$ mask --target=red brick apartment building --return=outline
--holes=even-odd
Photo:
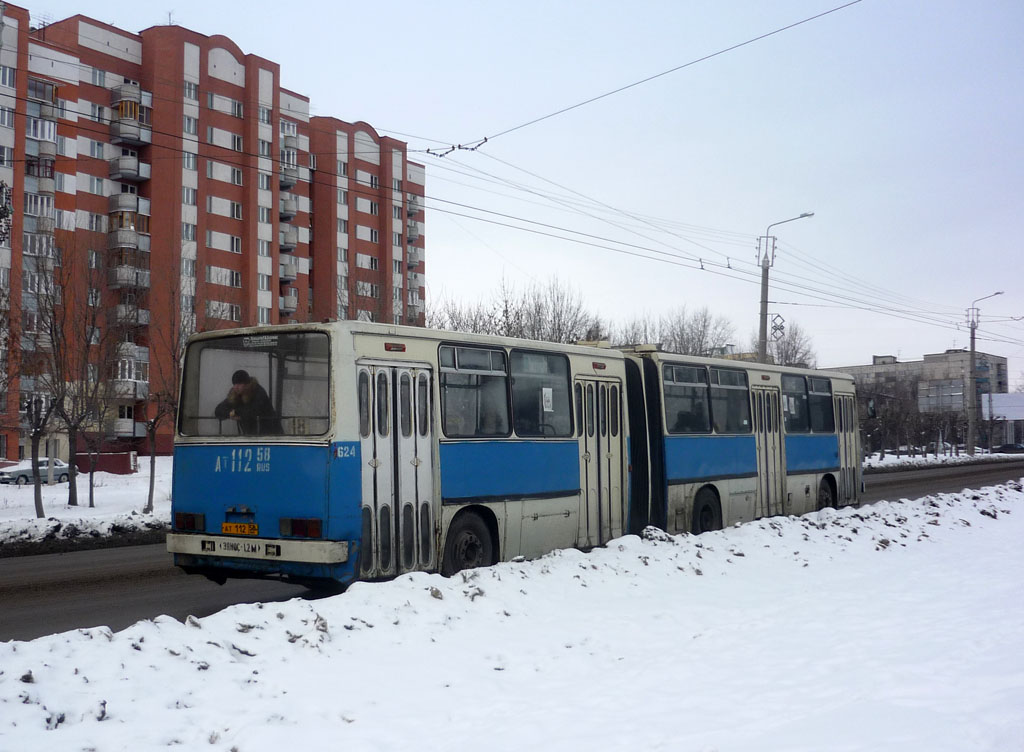
[[[208,36],[177,26],[154,26],[136,34],[79,15],[33,29],[27,9],[0,4],[0,179],[10,188],[11,232],[0,248],[0,276],[10,323],[6,346],[17,349],[34,324],[35,297],[47,277],[78,262],[61,300],[87,299],[117,326],[118,346],[100,367],[113,369],[116,410],[103,428],[116,448],[148,451],[143,424],[149,411],[152,374],[168,371],[176,331],[354,317],[422,326],[424,319],[423,166],[407,160],[406,143],[382,136],[366,123],[310,116],[309,98],[281,87],[279,64],[244,52],[226,36]],[[0,457],[28,456],[24,409],[26,399],[40,391],[35,376],[6,356],[5,418],[0,424]],[[170,422],[158,435],[158,451],[170,451]],[[67,446],[48,446],[66,459]]]

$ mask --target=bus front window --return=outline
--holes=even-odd
[[[236,436],[320,436],[328,433],[330,420],[329,385],[329,346],[327,334],[322,332],[290,332],[254,335],[237,335],[197,341],[191,344],[186,352],[181,403],[179,407],[179,430],[182,435],[205,437]]]

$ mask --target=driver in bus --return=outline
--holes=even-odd
[[[272,433],[280,433],[281,429],[280,421],[266,392],[256,379],[251,377],[247,371],[240,369],[232,374],[232,385],[226,398],[216,406],[214,413],[216,418],[223,420],[227,419],[236,420],[240,434],[252,435]]]

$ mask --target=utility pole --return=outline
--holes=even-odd
[[[761,285],[758,349],[758,363],[767,363],[768,298],[769,278],[769,269],[774,263],[776,238],[770,234],[771,227],[814,216],[813,212],[805,212],[798,216],[768,225],[765,235],[758,239],[758,262],[762,269]]]
[[[1003,294],[1003,291],[999,291],[975,300],[967,311],[970,328],[970,350],[968,384],[968,429],[966,450],[969,455],[973,456],[975,452],[977,425],[977,398],[976,375],[976,332],[979,316],[979,309],[975,306],[980,301]]]

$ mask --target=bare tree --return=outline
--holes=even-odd
[[[17,409],[11,410],[11,401],[10,388],[14,375],[20,371],[20,327],[13,311],[10,293],[9,269],[0,267],[0,431],[11,431],[20,429],[20,417]]]
[[[655,319],[650,315],[630,320],[624,325],[616,328],[613,340],[618,344],[660,344],[666,351],[695,356],[711,356],[734,340],[734,327],[726,317],[713,315],[707,306],[690,312],[683,306]]]
[[[772,362],[778,365],[815,368],[817,358],[809,335],[804,331],[800,325],[794,322],[786,325],[785,333],[781,338],[767,341],[767,352]],[[751,351],[757,351],[758,335],[755,331],[751,336],[750,345]]]
[[[45,333],[46,347],[38,349],[46,364],[48,390],[54,401],[52,413],[67,435],[69,446],[69,473],[68,506],[78,506],[76,452],[80,437],[96,424],[102,404],[119,383],[117,373],[111,371],[108,364],[117,364],[123,326],[116,316],[107,314],[114,308],[104,308],[102,298],[106,282],[98,255],[76,242],[85,233],[74,233],[69,246],[58,253],[46,279],[40,280],[34,293],[41,325]],[[90,492],[91,506],[95,500]]]
[[[497,315],[497,308],[495,304],[481,301],[474,303],[461,303],[449,297],[445,297],[433,304],[427,309],[426,320],[426,327],[431,328],[470,333],[496,333],[498,329],[496,321]]]

